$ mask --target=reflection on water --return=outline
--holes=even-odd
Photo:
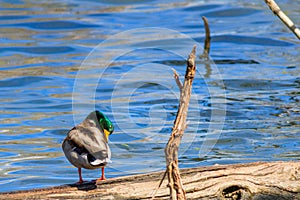
[[[194,82],[193,91],[188,120],[188,127],[181,146],[180,167],[191,167],[216,164],[277,160],[297,160],[299,156],[299,127],[300,123],[299,94],[300,83],[299,74],[299,42],[272,14],[260,0],[252,2],[240,1],[230,4],[219,1],[194,2],[190,1],[127,1],[90,1],[46,1],[30,2],[16,1],[14,4],[8,1],[1,2],[0,27],[1,36],[0,51],[1,55],[0,66],[1,119],[0,124],[0,179],[1,191],[8,191],[65,184],[77,181],[77,170],[66,161],[61,150],[61,143],[68,130],[74,126],[74,116],[84,117],[83,112],[90,113],[89,105],[96,101],[96,108],[105,112],[116,125],[115,133],[110,137],[113,156],[113,162],[107,169],[107,176],[112,177],[161,170],[164,166],[164,155],[163,150],[169,136],[177,110],[179,91],[173,78],[171,68],[175,68],[181,75],[185,73],[185,62],[183,58],[173,53],[154,48],[143,49],[144,47],[155,44],[170,49],[192,49],[179,38],[155,34],[147,31],[108,43],[101,59],[110,58],[113,48],[125,49],[129,38],[140,38],[133,45],[136,49],[118,57],[105,70],[100,80],[94,69],[104,69],[103,63],[95,62],[83,69],[82,83],[85,89],[81,91],[75,91],[80,98],[87,98],[87,103],[72,102],[73,90],[77,72],[81,64],[94,47],[114,34],[135,28],[156,27],[172,29],[188,35],[203,44],[204,30],[201,19],[202,14],[210,21],[212,36],[211,56],[219,72],[208,65],[198,62],[199,73]],[[209,126],[215,122],[211,120],[212,115],[221,111],[221,102],[226,99],[226,118],[220,138],[215,132],[207,133]],[[296,6],[282,6],[299,25],[300,19]],[[83,175],[86,179],[93,179],[98,176],[99,171],[84,170]],[[226,98],[210,92],[225,89]],[[206,155],[200,155],[201,149],[213,148]],[[90,99],[89,88],[94,88],[95,97]],[[285,5],[293,5],[296,1],[287,0]],[[222,75],[224,85],[220,84],[218,73]],[[139,66],[148,66],[142,70],[134,72]],[[74,103],[80,110],[73,110]],[[199,45],[198,54],[203,53]]]

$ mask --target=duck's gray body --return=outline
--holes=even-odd
[[[111,162],[110,160],[111,156],[111,152],[109,148],[107,139],[104,132],[100,126],[95,112],[91,112],[84,121],[69,131],[67,136],[63,142],[62,147],[65,155],[71,164],[78,168],[94,169],[104,167],[107,163]]]

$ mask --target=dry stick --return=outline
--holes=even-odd
[[[184,83],[183,83],[180,94],[180,98],[179,107],[170,138],[166,146],[165,151],[167,171],[168,180],[169,182],[168,186],[170,190],[170,199],[175,200],[186,200],[185,193],[182,183],[178,166],[178,150],[184,131],[186,127],[186,121],[189,102],[190,100],[192,84],[194,77],[196,68],[195,64],[195,60],[196,46],[194,46],[188,58],[187,62],[187,66]],[[174,73],[175,79],[179,79],[177,73]],[[176,80],[177,84],[180,85],[182,84],[178,84],[178,80]]]
[[[278,16],[285,25],[296,35],[299,40],[300,38],[300,31],[291,20],[280,8],[274,0],[265,0],[265,1],[273,13]]]
[[[152,193],[151,198],[151,200],[154,200],[156,195],[164,180],[166,176],[167,170],[165,170],[165,171],[162,178],[159,183],[157,187],[156,187]]]
[[[167,168],[165,172],[164,172],[163,176],[158,185],[153,192],[151,196],[152,196],[151,198],[152,200],[156,198],[155,197],[164,180],[168,171],[168,170]],[[176,83],[180,90],[180,94],[182,91],[183,85],[179,78],[179,74],[177,72],[174,68],[172,68],[173,72],[174,80],[175,78]]]
[[[210,34],[210,30],[207,18],[203,16],[202,17],[203,22],[204,20],[205,32],[205,36],[206,34],[205,40],[203,54],[199,57],[202,58],[209,59],[210,45],[211,38]]]
[[[181,91],[183,87],[183,86],[179,78],[179,76],[177,72],[174,68],[172,68],[174,76],[174,78],[178,87],[179,87],[180,91],[181,93]]]

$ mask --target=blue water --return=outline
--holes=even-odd
[[[90,1],[19,1],[1,1],[0,28],[0,96],[0,192],[36,188],[73,183],[78,180],[77,171],[65,158],[61,149],[61,144],[68,131],[94,109],[102,110],[113,122],[116,128],[114,133],[110,138],[113,162],[105,169],[108,178],[132,174],[163,170],[165,163],[163,150],[170,134],[178,106],[179,90],[172,76],[172,68],[176,69],[183,79],[185,69],[185,60],[193,45],[197,44],[197,56],[201,55],[204,38],[204,27],[200,16],[206,16],[209,20],[212,36],[211,51],[210,55],[213,62],[204,64],[199,58],[197,64],[198,71],[193,86],[193,90],[188,117],[188,125],[181,145],[179,159],[181,168],[221,164],[227,164],[259,161],[296,160],[300,158],[299,140],[300,114],[299,41],[272,13],[263,1],[207,1]],[[296,24],[300,25],[299,6],[300,0],[285,0],[280,2],[280,6],[289,14]],[[83,170],[83,177],[89,181],[100,176],[100,170]]]

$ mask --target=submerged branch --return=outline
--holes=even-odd
[[[206,34],[205,38],[204,47],[203,53],[200,57],[200,58],[204,58],[208,60],[209,59],[210,45],[211,38],[210,34],[210,30],[207,18],[203,16],[202,18],[204,23],[205,29],[205,36]]]

